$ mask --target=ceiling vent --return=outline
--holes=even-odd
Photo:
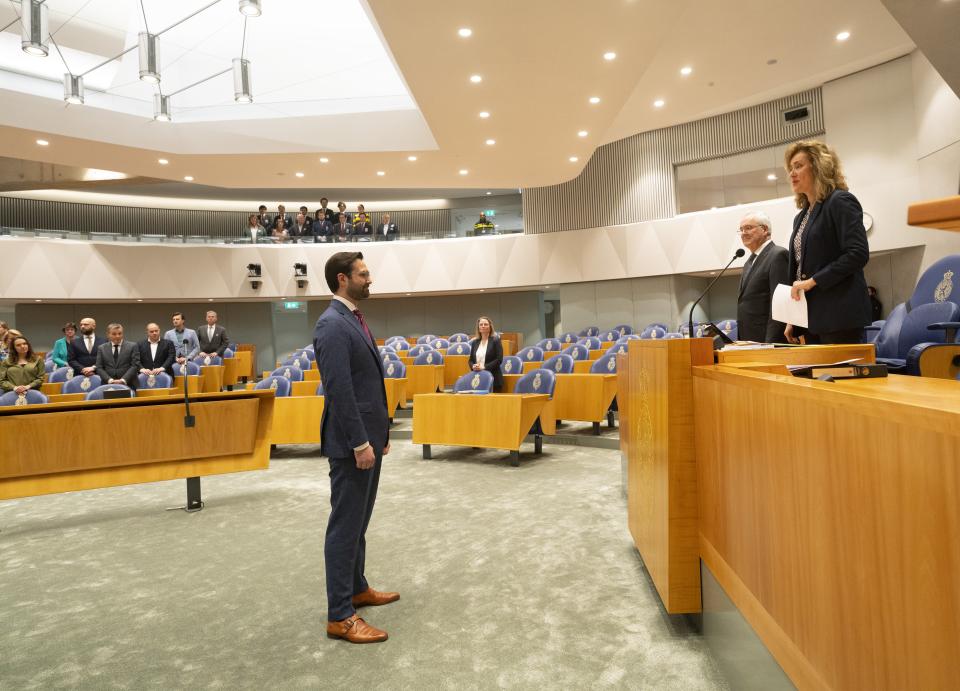
[[[810,105],[804,105],[799,107],[789,109],[782,112],[783,120],[785,124],[792,124],[810,119]]]

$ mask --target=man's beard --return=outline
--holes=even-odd
[[[91,335],[94,333],[94,329],[92,328],[87,329],[85,328],[81,328],[80,331],[83,336]]]
[[[369,297],[369,286],[364,285],[360,288],[355,288],[351,286],[348,286],[348,296],[351,300],[355,301],[365,299]]]

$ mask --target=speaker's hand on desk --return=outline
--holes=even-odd
[[[368,446],[361,451],[354,451],[357,468],[362,470],[366,470],[372,468],[375,462],[375,455],[372,446]]]

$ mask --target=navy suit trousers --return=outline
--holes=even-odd
[[[352,616],[355,612],[351,597],[365,591],[369,586],[364,576],[365,556],[365,535],[372,513],[376,498],[383,455],[377,451],[375,465],[369,470],[358,469],[354,458],[330,458],[331,510],[327,526],[324,549],[329,621],[339,621]]]

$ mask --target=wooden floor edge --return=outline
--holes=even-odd
[[[803,654],[706,538],[701,533],[699,537],[701,557],[727,595],[794,684],[800,689],[830,689],[829,685],[823,680],[809,661]]]

